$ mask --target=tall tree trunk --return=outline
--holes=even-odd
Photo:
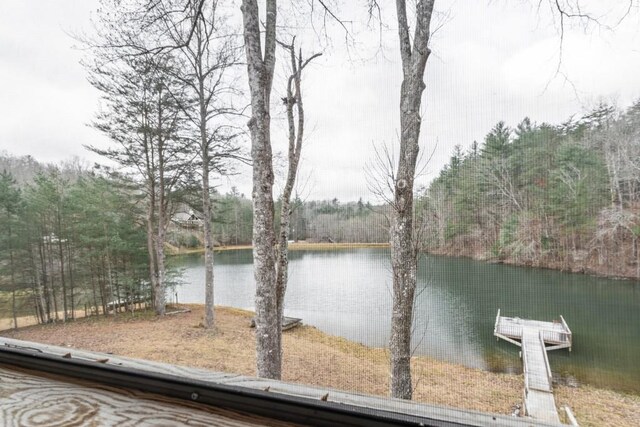
[[[67,299],[67,292],[65,272],[64,263],[64,257],[62,237],[62,223],[60,211],[61,207],[58,207],[57,216],[58,236],[57,234],[58,244],[58,248],[60,267],[61,281],[63,304],[63,321],[67,321],[68,312]]]
[[[156,252],[154,240],[155,230],[155,215],[156,209],[155,186],[151,183],[149,190],[150,194],[147,209],[146,227],[147,239],[147,248],[149,260],[149,274],[151,294],[151,299],[155,305],[155,294],[157,286],[158,275],[157,270]]]
[[[69,277],[70,291],[71,318],[75,320],[75,286],[73,270],[73,252],[70,245],[67,241],[67,257]]]
[[[209,173],[210,161],[209,144],[206,125],[207,121],[207,111],[205,103],[205,96],[204,81],[200,77],[199,82],[200,126],[202,170],[202,186],[203,220],[205,255],[205,310],[204,325],[206,329],[214,328],[214,262],[213,239],[211,223],[211,203],[209,181]],[[199,74],[202,75],[202,69]]]
[[[146,190],[148,193],[148,202],[146,216],[147,247],[149,262],[149,280],[151,295],[150,295],[152,304],[155,308],[156,296],[156,291],[158,287],[158,265],[155,241],[156,227],[157,199],[156,195],[157,191],[155,168],[155,157],[150,132],[145,131],[143,138],[143,143],[144,163],[146,174]],[[149,119],[147,109],[144,109],[140,119],[146,128],[150,128]]]
[[[45,318],[40,291],[37,279],[37,277],[32,270],[32,293],[34,306],[35,316],[39,323],[45,323]],[[26,279],[23,272],[22,278],[26,283]]]
[[[275,45],[277,9],[275,0],[266,0],[266,14],[264,60],[262,55],[259,8],[256,0],[243,0],[242,5],[244,36],[251,101],[251,117],[248,123],[251,137],[251,154],[253,162],[253,242],[254,276],[256,284],[255,304],[256,308],[256,355],[257,373],[259,377],[278,379],[281,377],[281,351],[279,347],[280,340],[278,336],[278,316],[274,246],[276,242],[274,228],[274,207],[272,191],[274,177],[272,165],[272,152],[270,136],[270,99],[275,60]]]
[[[425,86],[423,78],[427,60],[430,52],[428,46],[429,30],[434,1],[421,0],[416,3],[416,26],[412,48],[406,10],[406,1],[396,0],[400,47],[403,71],[403,78],[400,96],[400,107],[401,129],[399,158],[395,184],[393,210],[390,231],[391,259],[393,274],[393,302],[390,344],[391,360],[391,396],[397,398],[412,399],[411,358],[411,329],[413,317],[413,308],[416,285],[417,263],[417,254],[413,230],[413,190],[416,164],[419,147],[419,139],[421,120],[420,113],[421,97]]]
[[[155,304],[155,291],[157,287],[157,279],[156,256],[155,250],[154,237],[155,229],[153,219],[149,218],[149,214],[147,217],[147,247],[149,258],[149,273],[150,277],[151,299]]]
[[[301,52],[296,59],[294,41],[289,45],[282,45],[289,51],[292,70],[287,85],[287,96],[285,100],[289,132],[288,159],[288,170],[285,185],[281,199],[280,224],[280,231],[278,241],[278,246],[276,270],[276,283],[278,316],[277,335],[279,342],[278,346],[282,352],[282,323],[284,316],[284,302],[288,278],[288,242],[290,233],[291,213],[291,198],[297,174],[304,134],[304,111],[301,86],[302,71],[307,64],[320,54],[313,55],[303,63]],[[298,115],[297,128],[294,118],[294,106]]]
[[[278,241],[276,260],[276,270],[277,316],[277,329],[278,347],[282,355],[282,327],[284,315],[284,302],[288,280],[288,243],[290,227],[290,199],[283,194],[281,202],[280,223],[280,231]]]
[[[99,313],[99,307],[97,295],[96,282],[95,284],[96,279],[94,267],[92,258],[91,260],[90,258],[91,267],[90,271],[91,277],[92,292],[93,300],[93,307],[94,305],[96,315],[100,314]]]
[[[109,302],[107,306],[110,302],[112,305],[113,314],[115,315],[120,302],[118,297],[118,301],[114,300],[114,282],[113,275],[112,264],[109,245],[107,243],[106,252],[106,270],[107,274],[108,296]],[[105,233],[105,240],[109,242],[108,230],[105,223],[103,228]]]
[[[37,268],[34,251],[30,242],[29,245],[29,252],[30,270],[32,279],[34,294],[34,299],[37,313],[39,314],[40,323],[45,323],[45,301],[43,296],[44,292],[42,282],[38,274],[38,266]]]
[[[108,307],[108,302],[107,281],[106,272],[105,257],[101,255],[100,260],[101,268],[99,269],[99,273],[98,280],[100,292],[101,302],[103,315],[107,316],[109,314]]]
[[[48,285],[47,286],[48,280],[44,244],[40,239],[38,246],[39,257],[40,261],[41,273],[39,279],[41,290],[41,297],[44,301],[43,307],[45,308],[46,318],[46,322],[48,323],[52,321],[51,314],[51,296]]]
[[[166,281],[165,258],[164,250],[165,234],[165,214],[166,210],[163,206],[165,203],[165,198],[163,194],[164,190],[164,180],[162,176],[162,172],[160,172],[159,207],[157,215],[157,232],[155,241],[157,270],[157,279],[154,294],[154,301],[155,311],[157,315],[163,316],[166,311]],[[161,165],[160,170],[163,170]]]
[[[13,246],[11,242],[10,244],[9,252],[10,258],[10,278],[12,286],[12,307],[13,325],[14,329],[18,328],[17,318],[16,297],[16,291],[17,285],[15,279],[15,272],[14,259]],[[8,231],[9,237],[10,242],[12,238],[12,232],[10,226]]]
[[[164,315],[166,311],[166,281],[165,258],[164,248],[166,228],[165,219],[167,208],[165,177],[164,138],[162,134],[163,128],[162,89],[158,90],[158,116],[157,120],[158,154],[158,199],[157,222],[157,232],[155,242],[156,247],[157,279],[156,287],[154,293],[154,304],[156,314],[160,316]]]
[[[53,312],[55,321],[59,321],[59,316],[58,301],[56,293],[56,288],[54,278],[54,271],[53,256],[52,243],[51,241],[53,236],[50,233],[46,246],[46,253],[48,262],[49,270],[49,281],[51,294],[51,298],[53,306]]]

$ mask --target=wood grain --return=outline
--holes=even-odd
[[[152,373],[171,375],[202,381],[212,384],[221,384],[263,391],[268,388],[269,392],[315,400],[322,400],[362,408],[363,412],[371,408],[393,412],[399,412],[407,415],[447,421],[454,423],[474,425],[511,426],[530,427],[530,422],[526,419],[446,407],[410,401],[352,393],[333,389],[238,375],[125,357],[13,339],[0,336],[0,347],[18,348],[27,351],[62,356],[69,353],[72,359],[80,359],[84,361],[130,368]],[[558,425],[541,422],[538,425]]]
[[[104,386],[98,386],[78,381],[63,381],[58,377],[37,375],[25,371],[0,367],[0,425],[7,427],[25,427],[117,426],[121,427],[146,426],[201,426],[242,427],[267,425],[277,427],[294,425],[291,424],[181,401],[150,394]]]

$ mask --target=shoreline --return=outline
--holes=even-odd
[[[475,253],[459,252],[452,254],[447,248],[439,248],[423,252],[424,254],[434,256],[448,257],[469,259],[475,261],[487,264],[496,264],[542,270],[550,270],[562,273],[579,274],[595,277],[602,278],[640,283],[640,278],[634,275],[614,274],[608,273],[583,265],[573,265],[566,268],[560,265],[558,260],[551,263],[541,262],[535,265],[529,262],[521,262],[512,258],[501,259],[488,257]]]
[[[334,250],[353,249],[376,248],[386,248],[390,247],[389,243],[325,243],[293,242],[288,245],[289,250],[293,251],[302,250]],[[168,246],[167,255],[172,256],[199,254],[204,254],[205,249],[202,247],[188,249],[182,248],[178,248],[174,246]],[[218,246],[214,247],[214,253],[238,250],[249,250],[254,247],[251,245],[227,245],[223,246]]]
[[[151,312],[121,313],[116,316],[83,318],[72,322],[31,326],[0,332],[13,338],[115,354],[161,362],[253,376],[255,375],[255,330],[248,327],[252,312],[228,307],[216,307],[216,331],[208,331],[201,327],[204,310],[202,304],[179,305],[190,308],[192,312],[158,318]],[[312,326],[304,325],[283,333],[284,351],[283,380],[368,394],[388,396],[388,352],[384,349],[367,347],[356,342],[324,333]],[[522,404],[523,375],[519,374],[494,373],[422,356],[412,358],[412,369],[414,376],[414,401],[510,415],[516,406]],[[640,416],[640,396],[582,384],[576,387],[557,384],[553,388],[558,407],[569,405],[576,415],[581,425],[632,425]]]
[[[535,265],[529,262],[521,262],[512,258],[502,259],[492,258],[476,253],[461,252],[451,253],[451,249],[443,248],[424,250],[421,254],[428,255],[468,259],[489,264],[499,264],[527,268],[556,271],[564,273],[581,274],[608,279],[640,282],[640,278],[633,275],[613,274],[583,265],[571,265],[564,268],[558,261],[550,262],[541,262]],[[295,242],[289,244],[289,250],[293,251],[306,250],[336,250],[376,248],[384,249],[390,247],[390,243],[321,243]],[[188,249],[167,245],[166,256],[178,256],[200,254],[204,254],[204,247]],[[214,247],[215,253],[237,250],[251,250],[253,245],[227,245]]]

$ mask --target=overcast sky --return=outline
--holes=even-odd
[[[577,24],[565,30],[561,70],[571,81],[555,75],[559,57],[559,34],[548,10],[537,11],[526,1],[441,1],[436,1],[436,8],[448,16],[437,18],[443,24],[432,39],[432,54],[427,65],[424,116],[421,144],[425,153],[435,151],[422,182],[432,180],[447,161],[456,143],[467,149],[474,140],[480,141],[495,123],[502,119],[514,127],[525,115],[537,122],[558,123],[593,106],[600,100],[613,101],[623,108],[640,96],[640,28],[637,11],[613,30],[591,27],[586,32]],[[17,155],[29,154],[42,161],[54,163],[77,155],[92,162],[101,160],[83,148],[83,144],[104,145],[109,142],[97,131],[87,126],[98,109],[98,94],[87,82],[85,72],[79,63],[82,53],[71,48],[75,43],[66,33],[90,30],[90,16],[98,2],[86,0],[1,0],[0,5],[0,150]],[[338,31],[330,47],[302,46],[311,50],[323,49],[324,55],[308,68],[304,84],[305,107],[309,131],[303,153],[303,180],[307,183],[304,196],[311,199],[337,198],[344,200],[371,199],[362,170],[372,157],[373,143],[397,144],[399,91],[401,76],[393,13],[384,16],[389,27],[381,31],[357,31],[355,42],[346,45]],[[621,11],[602,9],[614,2],[602,0],[591,4],[604,23],[614,25]],[[248,175],[232,179],[244,194],[250,194],[251,183]],[[276,150],[284,146],[277,127],[284,125],[275,111],[274,130]],[[382,38],[383,53],[372,50]],[[283,88],[274,87],[274,98]],[[279,74],[285,74],[281,60]],[[223,190],[231,184],[223,180]]]

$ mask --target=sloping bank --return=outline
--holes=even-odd
[[[82,319],[69,323],[32,326],[13,331],[3,331],[4,335],[14,338],[147,359],[156,361],[248,375],[255,375],[254,332],[249,327],[250,312],[229,308],[216,308],[216,331],[206,331],[200,325],[204,310],[201,305],[190,305],[191,313],[157,318],[151,313],[123,314],[108,318],[99,317]],[[284,380],[377,395],[386,395],[388,391],[388,355],[385,350],[366,347],[339,337],[330,336],[312,327],[305,326],[285,332]],[[511,414],[515,406],[522,403],[522,376],[493,373],[423,357],[415,357],[412,362],[415,382],[414,398],[419,401],[482,411]],[[586,386],[573,388],[561,385],[554,387],[557,405],[570,405],[582,426],[633,426],[640,417],[640,397]]]
[[[430,248],[426,251],[429,254],[446,256],[470,258],[474,260],[518,266],[557,270],[558,271],[592,275],[601,277],[636,280],[640,280],[640,270],[637,266],[626,263],[622,264],[618,262],[617,265],[610,265],[606,263],[599,263],[593,256],[569,257],[563,260],[548,256],[532,259],[507,255],[499,257],[492,256],[486,249],[471,245],[456,245],[452,244],[440,247]]]

